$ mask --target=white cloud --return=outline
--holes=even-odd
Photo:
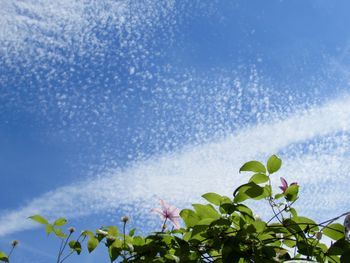
[[[151,36],[152,28],[156,25],[167,22],[159,20],[161,15],[169,14],[166,18],[170,18],[174,7],[174,1],[167,1],[163,3],[152,0],[141,1],[137,2],[128,0],[116,1],[109,0],[95,1],[97,0],[88,1],[78,0],[74,1],[64,0],[60,1],[44,0],[35,1],[37,0],[20,1],[11,0],[0,2],[0,55],[12,58],[7,61],[10,63],[14,56],[24,57],[28,56],[43,57],[51,57],[57,59],[62,59],[67,55],[60,54],[65,47],[75,51],[76,55],[86,51],[85,49],[92,48],[94,52],[98,52],[99,48],[104,48],[103,43],[96,34],[95,29],[99,27],[113,26],[114,30],[113,37],[119,41],[121,46],[125,45],[131,46],[135,49],[140,45],[135,42],[140,41],[140,37],[145,38],[142,33],[146,28],[147,34]]]
[[[156,197],[161,197],[180,205],[185,205],[198,200],[200,195],[209,191],[215,191],[231,195],[232,189],[248,178],[244,175],[238,175],[237,171],[243,162],[253,159],[265,159],[268,155],[281,151],[284,164],[281,174],[291,181],[295,180],[299,182],[305,194],[299,202],[306,213],[315,214],[319,211],[325,212],[325,216],[336,212],[343,213],[338,209],[345,209],[350,203],[343,200],[348,191],[345,183],[350,167],[347,156],[349,151],[348,145],[342,142],[347,141],[347,134],[350,130],[350,99],[347,97],[309,110],[297,113],[283,120],[276,120],[270,123],[245,128],[219,141],[198,146],[193,146],[176,153],[155,157],[147,161],[136,163],[131,167],[122,171],[110,171],[104,175],[54,190],[38,197],[19,209],[2,213],[0,217],[0,237],[17,231],[32,228],[33,224],[25,219],[31,215],[37,213],[51,217],[55,217],[65,215],[71,218],[76,218],[99,212],[103,213],[119,207],[131,209],[130,213],[138,213],[149,212],[149,206],[156,203]],[[299,146],[306,142],[313,147]],[[280,184],[277,175],[273,183]],[[295,158],[292,151],[298,151]],[[284,155],[283,149],[288,149]],[[260,214],[266,213],[262,210]]]

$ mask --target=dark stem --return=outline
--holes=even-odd
[[[75,251],[72,251],[62,259],[60,263],[64,262],[67,258],[71,256]]]
[[[8,259],[9,259],[15,247],[16,246],[12,246],[12,247],[9,253],[8,254]]]
[[[124,222],[123,227],[123,246],[124,250],[123,253],[124,261],[126,258],[126,233],[125,235],[126,229],[126,222]]]
[[[72,232],[70,232],[66,239],[64,243],[63,242],[63,238],[62,240],[59,253],[57,261],[57,263],[61,263],[63,261],[60,261],[62,255],[67,244],[69,239],[72,234]],[[63,247],[62,245],[63,243]]]
[[[291,207],[296,201],[297,200],[295,200],[282,210],[280,211],[274,216],[269,220],[268,219],[267,224],[271,222],[275,217],[279,215],[285,211],[286,211],[286,209]]]
[[[57,263],[60,263],[60,258],[62,253],[62,249],[64,241],[61,237],[61,242],[58,254],[57,259]]]
[[[162,229],[161,232],[164,232],[166,228],[166,223],[168,218],[166,217],[162,225]]]
[[[63,258],[60,262],[61,263],[63,262],[72,255],[75,251],[71,251],[70,253]],[[82,242],[81,240],[82,243],[85,239],[86,237],[85,235],[84,237],[81,233],[80,235],[76,241],[76,242],[80,242],[81,241],[79,241],[82,236],[83,236]],[[63,255],[63,250],[62,253]]]

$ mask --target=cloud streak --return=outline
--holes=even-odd
[[[137,50],[140,42],[147,35],[151,37],[154,27],[168,22],[162,16],[170,19],[174,6],[174,1],[167,1],[161,4],[157,1],[149,0],[136,2],[128,0],[120,1],[103,0],[99,1],[69,1],[65,0],[61,1],[14,1],[10,0],[0,2],[0,54],[4,57],[8,57],[7,63],[11,63],[15,57],[42,59],[44,57],[59,61],[71,59],[66,55],[72,53],[67,50],[66,54],[62,51],[70,49],[75,51],[75,55],[82,55],[92,49],[96,52],[100,49],[104,49],[106,44],[102,38],[96,34],[96,28],[113,26],[113,37],[120,41],[120,45]]]
[[[0,236],[7,235],[21,230],[33,228],[33,224],[25,219],[30,215],[38,213],[52,218],[64,215],[74,218],[84,217],[96,213],[107,213],[117,208],[131,209],[130,213],[149,213],[149,207],[157,201],[156,197],[160,197],[180,205],[187,205],[191,202],[197,201],[199,196],[205,192],[214,191],[231,195],[232,189],[247,179],[244,175],[238,175],[237,171],[242,163],[251,159],[259,159],[264,160],[269,154],[280,152],[285,164],[281,172],[290,180],[295,180],[299,182],[305,194],[305,198],[300,202],[301,207],[309,214],[315,214],[319,211],[323,211],[325,216],[329,213],[334,213],[341,209],[345,209],[348,204],[342,200],[342,195],[347,194],[348,189],[344,183],[350,170],[350,164],[347,164],[349,149],[346,143],[350,129],[350,97],[345,97],[311,109],[299,112],[283,119],[277,119],[272,122],[244,128],[229,136],[218,141],[196,146],[190,146],[178,152],[161,156],[156,156],[149,160],[136,163],[132,166],[122,171],[110,171],[101,176],[56,189],[36,198],[24,206],[12,211],[2,211],[0,218]],[[327,190],[328,185],[332,185],[332,192]],[[333,195],[335,188],[338,194]],[[278,177],[274,182],[278,185]],[[297,151],[296,157],[292,156]]]

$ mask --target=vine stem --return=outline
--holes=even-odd
[[[162,229],[161,232],[164,232],[166,227],[166,223],[168,218],[166,217],[162,225]]]
[[[267,224],[271,222],[276,216],[277,214],[277,216],[284,212],[285,210],[286,212],[286,209],[291,207],[297,200],[295,200],[282,210],[280,211],[274,216],[269,220],[268,219]]]
[[[325,221],[319,224],[322,225],[326,224],[326,226],[327,226],[333,222],[346,215],[350,214],[350,212],[345,212],[347,213],[344,213],[336,217]]]
[[[126,258],[126,222],[124,222],[123,227],[123,246],[124,250],[123,251],[124,261]]]
[[[73,234],[70,232],[66,239],[65,238],[65,242],[64,239],[61,239],[61,243],[59,252],[57,260],[57,263],[61,263],[62,261],[61,262],[61,257],[66,246],[70,237]]]
[[[9,259],[11,255],[14,250],[15,246],[12,246],[12,247],[9,253],[8,252],[8,257]]]
[[[64,257],[63,258],[60,262],[61,263],[62,263],[74,253],[76,251],[72,251]],[[83,238],[81,242],[83,242],[85,240],[86,236],[84,236],[81,234],[80,235],[76,241],[77,242],[79,242],[80,238],[83,236]],[[62,252],[63,254],[63,251]]]

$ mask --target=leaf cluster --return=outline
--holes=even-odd
[[[251,161],[244,164],[238,171],[251,174],[247,182],[233,191],[233,196],[224,196],[217,193],[207,193],[201,196],[208,202],[204,204],[193,204],[192,208],[184,209],[179,213],[184,223],[182,229],[154,232],[145,237],[137,235],[134,228],[126,234],[125,228],[126,220],[122,231],[115,226],[106,226],[93,231],[87,230],[82,232],[77,240],[69,240],[72,235],[63,233],[61,227],[66,224],[67,220],[61,217],[51,224],[44,218],[38,215],[29,217],[35,221],[44,225],[47,234],[53,233],[62,241],[59,254],[60,262],[64,261],[67,257],[62,257],[66,243],[70,251],[68,255],[74,253],[79,255],[83,248],[82,243],[86,240],[86,248],[89,253],[93,252],[97,246],[103,244],[107,251],[111,262],[202,262],[235,263],[252,262],[259,263],[286,262],[290,260],[304,260],[320,262],[350,262],[350,244],[344,234],[344,226],[334,221],[347,213],[324,222],[318,223],[309,218],[299,215],[293,204],[299,199],[299,185],[295,183],[287,186],[280,192],[274,194],[270,178],[281,169],[282,161],[276,155],[272,155],[265,165],[258,161]],[[249,200],[253,200],[251,207],[257,202],[267,202],[271,209],[272,216],[265,221],[255,215],[252,209],[245,203]],[[329,247],[325,241],[324,235],[333,241]]]

